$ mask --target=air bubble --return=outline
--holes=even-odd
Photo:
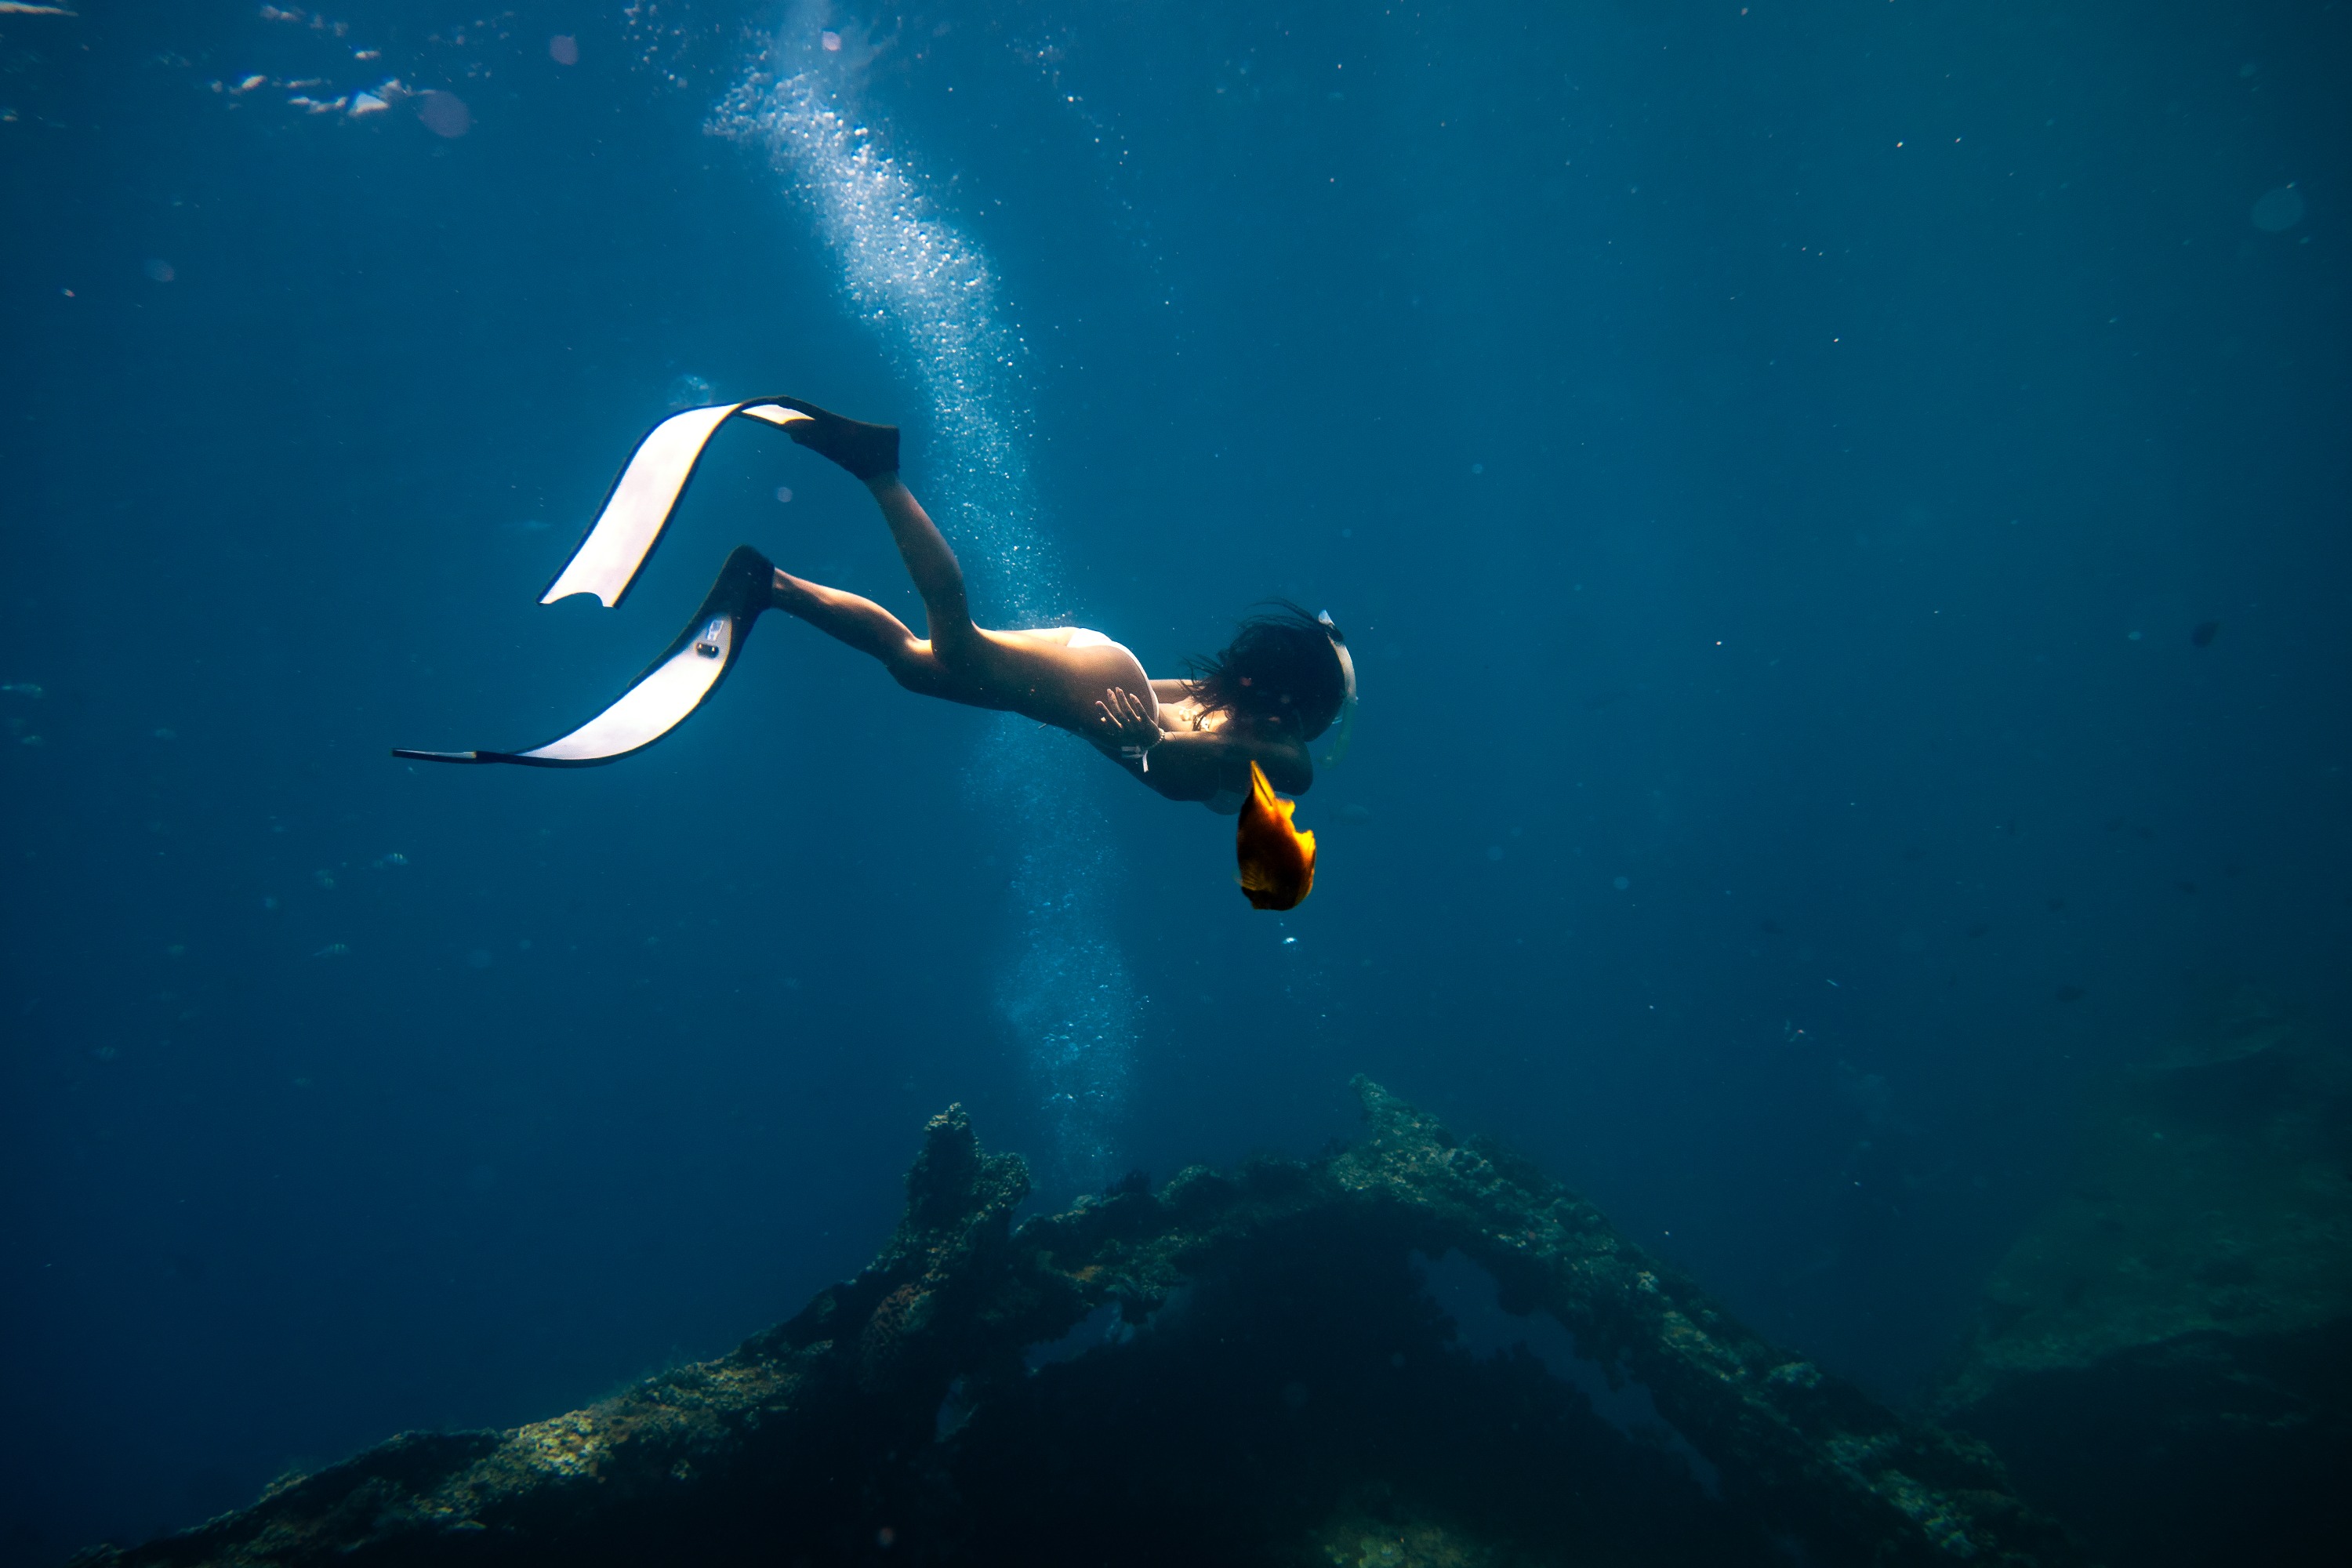
[[[2306,206],[2304,196],[2294,185],[2291,184],[2264,193],[2253,205],[2251,215],[2253,225],[2264,233],[2280,233],[2294,227],[2305,216]]]

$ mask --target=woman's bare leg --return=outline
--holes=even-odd
[[[866,482],[882,511],[926,610],[930,645],[939,658],[952,665],[968,659],[982,641],[971,616],[964,579],[959,563],[939,529],[894,471],[875,476]]]
[[[882,663],[901,685],[922,694],[939,695],[948,682],[933,650],[888,610],[862,596],[792,576],[779,568],[773,574],[773,605]]]
[[[950,546],[893,469],[865,480],[880,508],[926,610],[929,638],[919,640],[899,618],[869,599],[774,570],[773,605],[881,662],[902,686],[918,692],[984,706],[997,706],[982,695],[985,685],[976,679],[988,646],[971,619],[963,575]]]

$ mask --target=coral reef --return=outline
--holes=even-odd
[[[1463,1140],[1376,1085],[1359,1079],[1368,1136],[1310,1163],[1257,1161],[1227,1174],[1194,1167],[1154,1194],[1139,1183],[1012,1227],[1029,1182],[1018,1158],[983,1153],[959,1108],[932,1120],[909,1177],[906,1218],[870,1268],[723,1358],[671,1372],[592,1407],[507,1432],[404,1436],[326,1470],[280,1482],[253,1507],[136,1548],[86,1553],[89,1565],[625,1562],[689,1559],[1258,1563],[1332,1565],[1742,1563],[2055,1564],[2078,1560],[2066,1536],[2015,1500],[1989,1449],[1896,1413],[1741,1327],[1691,1281],[1616,1234],[1593,1207],[1497,1147]],[[1525,1351],[1482,1361],[1448,1347],[1453,1327],[1419,1286],[1412,1258],[1452,1249],[1491,1273],[1506,1311],[1550,1313],[1615,1377],[1633,1376],[1721,1479],[1717,1498],[1671,1452],[1627,1439]]]
[[[2343,1551],[2334,1500],[2352,1466],[2352,1059],[2309,1038],[2298,1023],[2259,996],[2240,993],[2211,1012],[2163,1058],[2126,1073],[2090,1118],[2074,1184],[2032,1224],[1992,1274],[1963,1356],[1935,1403],[1938,1416],[1989,1438],[2014,1468],[2027,1495],[2063,1518],[2110,1559],[2148,1564],[2241,1561],[2336,1563]]]

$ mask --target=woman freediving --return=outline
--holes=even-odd
[[[791,575],[746,545],[734,551],[691,625],[621,698],[588,725],[522,752],[395,751],[397,756],[433,761],[579,767],[608,763],[659,740],[717,689],[761,612],[779,608],[876,659],[908,690],[971,706],[1015,712],[1081,737],[1167,799],[1200,803],[1223,815],[1273,809],[1272,786],[1297,795],[1311,787],[1315,770],[1307,746],[1337,722],[1341,731],[1326,762],[1343,751],[1356,698],[1353,663],[1338,626],[1290,605],[1246,620],[1229,647],[1181,679],[1152,679],[1127,647],[1083,627],[992,631],[972,621],[962,571],[946,540],[898,475],[898,427],[854,422],[796,398],[775,397],[686,411],[665,420],[642,440],[595,523],[541,602],[587,591],[617,605],[660,535],[710,436],[738,415],[773,426],[858,479],[875,498],[925,608],[928,637],[919,637],[892,613],[866,597]],[[1295,896],[1311,880],[1311,835],[1306,836],[1305,873]]]

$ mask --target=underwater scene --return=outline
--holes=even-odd
[[[1444,0],[340,0],[0,3],[0,1565],[777,1563],[1523,1568],[1542,1564],[2302,1564],[2342,1562],[2352,1415],[2352,7],[2327,0],[1597,0],[1469,5]]]

